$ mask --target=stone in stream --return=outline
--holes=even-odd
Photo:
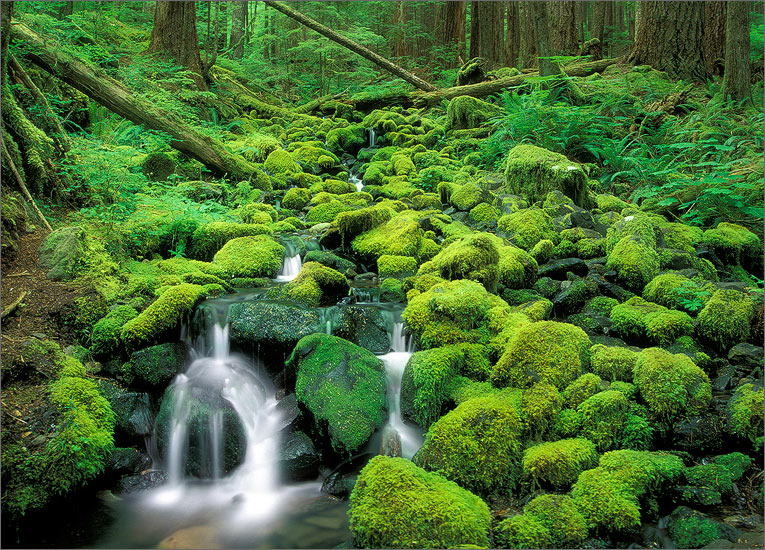
[[[160,549],[218,549],[223,548],[217,528],[211,525],[201,525],[181,529],[173,533],[161,541],[157,547]]]
[[[290,349],[304,336],[321,330],[319,314],[315,309],[300,307],[292,304],[264,302],[243,302],[232,305],[229,311],[230,337],[232,344],[236,344],[255,348],[259,346],[263,349],[272,346],[285,350]]]
[[[178,342],[160,344],[142,349],[131,354],[129,361],[122,367],[126,378],[130,383],[134,380],[139,383],[148,384],[152,386],[164,386],[177,374],[183,371],[190,351],[185,344]]]
[[[757,346],[747,343],[739,343],[731,348],[728,354],[728,359],[732,364],[741,368],[744,372],[748,373],[758,368],[762,370],[763,364],[763,347]]]
[[[277,463],[279,469],[288,480],[295,481],[302,481],[316,478],[319,472],[320,458],[319,454],[310,438],[302,432],[297,431],[289,433],[284,436],[279,449],[279,459]]]
[[[538,277],[549,277],[558,280],[564,280],[568,271],[580,276],[584,276],[588,270],[585,261],[578,258],[565,258],[567,259],[553,260],[540,266],[538,270]]]
[[[386,426],[382,433],[380,454],[385,456],[396,457],[400,457],[402,447],[400,434],[395,429],[390,426]]]
[[[343,338],[376,354],[389,352],[390,342],[386,320],[379,308],[363,306],[342,307],[339,321],[333,332],[336,336]]]
[[[123,477],[119,482],[115,490],[117,494],[122,495],[141,492],[164,485],[168,480],[167,472],[155,470],[135,475]]]

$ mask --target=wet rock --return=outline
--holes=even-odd
[[[680,503],[693,507],[704,507],[722,504],[722,500],[720,492],[707,487],[681,485],[674,488],[675,495],[675,500]]]
[[[681,270],[691,269],[695,270],[694,266],[698,263],[694,255],[686,251],[675,249],[664,249],[662,256],[662,269]]]
[[[725,435],[726,421],[725,416],[711,409],[708,414],[696,416],[674,423],[672,432],[674,444],[678,449],[697,454],[713,454],[723,452],[726,439]]]
[[[97,380],[100,393],[105,396],[116,416],[116,428],[118,437],[122,436],[141,442],[144,436],[152,433],[154,412],[151,405],[151,400],[148,393],[132,391],[112,380]]]
[[[314,309],[306,309],[292,304],[265,302],[243,302],[232,305],[229,311],[230,333],[231,343],[239,345],[254,348],[260,347],[261,351],[267,351],[268,346],[276,347],[280,352],[294,347],[298,340],[304,336],[324,329],[320,324],[319,312]]]
[[[605,296],[614,298],[621,302],[623,302],[634,296],[635,294],[608,279],[608,273],[603,274],[595,273],[590,273],[589,277],[599,285],[601,293]],[[614,272],[609,272],[614,276],[617,274]]]
[[[63,281],[70,280],[76,276],[83,263],[85,256],[85,248],[84,241],[85,233],[83,229],[78,227],[64,227],[51,232],[39,248],[39,264],[41,268],[48,270],[47,277],[55,281]]]
[[[719,538],[712,541],[706,545],[701,548],[704,549],[728,549],[735,548],[735,544],[732,542],[726,539]]]
[[[220,538],[220,534],[215,526],[208,525],[200,525],[181,529],[173,533],[164,539],[158,544],[157,548],[162,549],[218,549],[223,548]]]
[[[369,281],[377,279],[377,274],[373,272],[366,272],[356,275],[354,278],[355,281]]]
[[[386,320],[379,308],[366,306],[352,306],[342,308],[339,321],[332,333],[376,354],[386,353],[390,348],[390,342]]]
[[[641,528],[640,537],[644,548],[653,548],[676,549],[675,545],[667,533],[665,529],[659,528],[653,525],[649,524]]]
[[[728,516],[723,519],[724,523],[738,529],[755,530],[762,526],[762,516],[758,514],[747,515],[737,514],[736,515]]]
[[[186,344],[179,342],[161,344],[142,349],[131,354],[130,359],[123,369],[133,376],[125,376],[131,378],[140,383],[144,383],[153,386],[164,386],[185,368],[189,354]]]
[[[276,405],[276,410],[279,414],[281,418],[283,429],[287,428],[295,424],[297,420],[301,417],[301,412],[298,403],[296,394],[292,393],[281,398]]]
[[[736,375],[736,367],[728,363],[717,370],[717,375],[712,382],[712,389],[716,391],[723,391],[729,388],[733,379]]]
[[[731,348],[728,354],[728,359],[732,365],[739,366],[747,375],[756,369],[763,369],[763,347],[757,346],[747,343],[739,343]]]
[[[380,454],[392,457],[400,457],[402,448],[401,438],[399,433],[395,429],[388,425],[387,424],[382,433]]]
[[[553,279],[561,280],[565,279],[568,272],[572,272],[576,275],[583,276],[587,273],[587,266],[585,262],[578,258],[565,258],[567,259],[553,260],[539,267],[538,272],[538,277],[549,277]]]
[[[321,488],[321,492],[337,498],[345,500],[349,497],[357,478],[357,474],[344,474],[340,472],[332,472],[324,481]]]
[[[167,482],[168,476],[166,472],[157,470],[124,477],[119,481],[115,490],[116,493],[122,495],[143,491],[161,486]]]
[[[301,431],[287,433],[283,438],[279,452],[278,467],[283,476],[289,480],[296,481],[301,481],[315,479],[319,472],[320,456],[310,438]]]
[[[336,227],[331,226],[323,233],[318,243],[327,250],[333,250],[338,248],[342,246],[342,237],[339,231]]]
[[[121,474],[129,474],[136,475],[145,470],[151,467],[151,460],[148,455],[133,448],[115,448],[110,457],[106,467],[109,470]]]
[[[572,226],[592,230],[594,231],[596,226],[591,213],[585,210],[576,210],[570,214],[570,219]],[[604,234],[602,235],[598,232],[598,237],[606,235]]]
[[[566,315],[581,310],[586,301],[598,294],[598,285],[593,279],[577,278],[572,281],[566,281],[561,285],[562,289],[553,299],[554,309],[557,316]]]

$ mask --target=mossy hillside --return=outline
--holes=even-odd
[[[498,228],[505,233],[511,242],[524,250],[529,251],[541,240],[547,240],[557,243],[560,239],[558,234],[553,227],[551,218],[542,210],[538,208],[529,208],[502,216],[498,221]]]
[[[304,303],[313,307],[333,305],[348,294],[350,289],[347,279],[344,275],[333,269],[316,262],[307,262],[302,265],[301,270],[297,277],[285,285],[282,295],[287,298]]]
[[[120,337],[128,350],[133,350],[157,342],[164,333],[179,326],[183,319],[191,312],[193,308],[203,297],[203,288],[198,285],[184,283],[169,288],[154,302],[136,317],[126,322],[122,327]]]
[[[755,311],[755,304],[749,296],[735,290],[721,289],[714,293],[698,316],[698,322],[697,333],[718,350],[725,351],[737,343],[748,340],[751,324]]]
[[[552,487],[558,490],[565,490],[575,482],[582,471],[593,468],[597,465],[598,455],[595,445],[586,438],[573,438],[536,444],[526,449],[523,454],[522,465],[524,475],[528,476],[536,486],[547,487]]]
[[[585,208],[589,206],[590,202],[587,189],[587,177],[581,166],[568,160],[565,156],[533,145],[519,144],[509,151],[507,156],[505,173],[507,190],[511,193],[523,196],[532,202],[543,201],[549,192],[557,190],[574,200],[577,206]]]
[[[349,524],[356,546],[370,548],[454,548],[472,545],[479,547],[488,547],[491,518],[488,507],[480,498],[438,474],[425,471],[406,459],[376,456],[361,471],[350,497]]]
[[[492,373],[492,382],[498,386],[529,387],[539,381],[549,382],[561,390],[576,379],[589,364],[589,349],[592,343],[582,329],[573,325],[552,321],[541,321],[520,327],[516,337],[499,359]]]
[[[213,259],[213,263],[221,268],[228,277],[246,277],[250,278],[263,277],[275,277],[283,263],[284,247],[268,235],[241,237],[230,240],[216,253]]]
[[[381,362],[372,353],[341,338],[323,334],[313,334],[300,339],[286,363],[286,367],[296,373],[296,392],[299,402],[305,405],[314,417],[317,428],[328,436],[333,448],[340,453],[352,453],[363,445],[377,428],[381,427],[386,417],[386,386],[384,369]]]
[[[442,417],[431,426],[422,447],[416,454],[413,460],[416,464],[428,470],[437,472],[467,489],[480,495],[501,495],[514,488],[520,476],[521,442],[522,425],[517,409],[506,400],[499,397],[480,397],[466,401]]]

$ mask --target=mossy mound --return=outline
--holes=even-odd
[[[372,459],[360,473],[350,498],[349,527],[354,536],[354,544],[363,548],[454,548],[470,546],[489,547],[488,535],[491,522],[490,510],[481,499],[440,475],[428,472],[416,466],[406,459],[377,456]]]
[[[386,381],[382,363],[370,352],[343,339],[325,334],[313,334],[300,339],[285,365],[297,374],[296,391],[298,399],[313,415],[317,429],[328,436],[334,449],[342,453],[351,453],[361,447],[377,428],[381,427],[386,417]]]
[[[725,351],[737,343],[746,341],[750,332],[751,323],[755,312],[755,305],[752,299],[739,291],[723,289],[714,293],[698,316],[698,334],[720,351]]]
[[[447,280],[467,279],[479,282],[489,291],[493,290],[496,286],[498,275],[499,250],[494,241],[488,234],[480,234],[470,235],[457,240],[440,251],[431,261],[439,276]],[[427,270],[421,270],[422,274]]]
[[[480,495],[503,494],[515,486],[520,475],[521,442],[522,425],[517,409],[505,400],[498,397],[479,397],[465,402],[442,417],[431,426],[422,447],[416,454],[413,461],[426,469],[437,472],[463,487]]]
[[[341,237],[342,246],[348,246],[358,236],[390,220],[393,216],[394,212],[391,208],[377,204],[376,206],[340,213],[337,217],[335,222]]]
[[[614,328],[623,338],[641,343],[646,342],[668,346],[681,337],[693,334],[694,330],[694,324],[692,319],[687,313],[668,309],[663,306],[646,301],[636,296],[612,308],[610,316]]]
[[[297,187],[293,187],[286,192],[282,200],[282,206],[291,210],[300,211],[309,204],[312,195],[310,190]]]
[[[584,438],[573,438],[537,444],[524,450],[522,465],[524,474],[530,477],[536,485],[553,487],[559,490],[567,488],[576,481],[580,473],[596,466],[598,457],[595,445],[590,441]]]
[[[84,268],[86,252],[85,241],[85,231],[78,227],[65,227],[56,230],[49,234],[39,248],[39,263],[42,268],[48,270],[47,277],[55,281],[65,281],[70,280],[77,276]]]
[[[511,242],[523,249],[529,251],[540,241],[547,240],[554,243],[559,241],[558,235],[553,227],[551,218],[542,210],[537,208],[529,208],[502,216],[498,221],[498,228],[506,233]]]
[[[269,235],[273,232],[267,225],[260,223],[255,224],[226,222],[212,222],[198,227],[191,236],[190,256],[198,260],[210,261],[216,253],[228,242],[233,239],[246,236]]]
[[[560,191],[573,200],[576,205],[585,208],[589,207],[590,200],[587,189],[587,177],[582,167],[575,163],[570,162],[565,156],[536,146],[525,144],[521,144],[516,146],[507,153],[505,173],[507,192],[523,196],[532,202],[544,200],[550,191]]]
[[[633,370],[638,358],[638,353],[627,348],[623,348],[612,346],[607,346],[600,344],[596,344],[591,349],[590,365],[594,373],[603,379],[613,382],[617,381],[631,382],[633,378]]]
[[[307,252],[303,259],[304,262],[317,262],[343,273],[355,268],[355,264],[351,261],[336,255],[330,252],[314,250]]]
[[[381,255],[377,261],[377,271],[380,278],[390,277],[399,278],[403,278],[414,275],[417,268],[417,260],[411,257],[401,256]]]
[[[136,317],[138,313],[134,308],[128,305],[125,305],[116,307],[94,325],[91,333],[90,348],[93,353],[97,355],[105,355],[113,353],[117,351],[121,344],[121,330],[125,323]]]
[[[741,265],[747,268],[752,269],[762,265],[762,240],[758,235],[739,225],[725,222],[720,222],[715,229],[710,229],[704,232],[702,240],[713,249],[724,265]]]
[[[350,289],[347,279],[344,275],[333,269],[316,262],[305,262],[297,277],[288,283],[283,290],[283,296],[306,304],[315,307],[333,305],[348,294]]]
[[[465,95],[453,98],[449,103],[447,109],[447,128],[454,130],[476,128],[486,123],[493,118],[498,116],[503,112],[499,107],[473,97]]]
[[[422,244],[423,232],[416,221],[408,213],[401,213],[382,224],[361,234],[352,241],[351,245],[353,250],[364,257],[371,258],[376,258],[385,254],[403,256],[418,257]]]
[[[252,278],[263,277],[275,277],[281,267],[285,248],[269,236],[261,235],[249,237],[241,237],[230,240],[216,253],[213,259],[213,263],[222,268],[228,277]]]
[[[551,321],[542,321],[523,326],[518,329],[517,336],[501,356],[492,373],[492,382],[499,386],[529,387],[540,380],[550,383],[562,390],[581,375],[583,370],[589,363],[589,349],[592,343],[582,329],[570,324]]]
[[[523,514],[517,515],[500,522],[495,533],[495,538],[502,548],[577,548],[583,543],[588,533],[586,521],[571,498],[567,495],[553,494],[545,494],[535,498],[524,507]]]
[[[148,347],[132,353],[128,362],[124,364],[121,370],[126,382],[130,384],[135,383],[153,386],[163,386],[170,382],[174,376],[182,371],[187,362],[188,350],[186,346],[180,343],[170,342]]]
[[[301,307],[288,303],[258,301],[256,302],[241,302],[232,305],[229,310],[230,338],[232,343],[243,346],[259,347],[261,350],[274,349],[281,351],[290,351],[301,338],[325,328],[320,324],[320,315],[315,309]]]
[[[762,385],[747,383],[737,388],[727,405],[728,431],[735,436],[748,439],[754,446],[755,450],[761,451],[763,446],[763,412],[765,397]]]
[[[616,271],[618,281],[628,289],[637,293],[641,292],[645,285],[658,275],[660,266],[659,257],[655,249],[638,235],[630,235],[624,237],[616,243],[608,255],[606,265],[607,269]]]
[[[292,156],[286,151],[281,149],[277,149],[269,153],[264,163],[264,168],[272,175],[276,176],[289,174],[300,171],[300,166],[294,161]]]

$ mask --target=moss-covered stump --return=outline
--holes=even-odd
[[[520,438],[523,428],[518,410],[504,398],[491,396],[469,399],[431,425],[422,448],[415,455],[413,461],[424,468],[441,474],[463,487],[480,495],[502,495],[514,488],[520,476],[521,443]]]
[[[590,205],[590,200],[587,188],[587,176],[581,166],[568,160],[565,156],[533,145],[522,144],[516,146],[508,152],[505,171],[506,185],[508,192],[526,197],[530,202],[543,201],[550,191],[560,191],[574,201],[576,205],[587,209]]]
[[[573,325],[551,321],[541,321],[520,327],[516,337],[500,358],[492,373],[492,380],[495,385],[500,386],[530,387],[537,382],[542,381],[550,383],[562,390],[583,373],[583,369],[589,365],[589,350],[591,342],[583,330]]]
[[[222,268],[228,277],[252,278],[263,277],[275,277],[281,267],[285,248],[269,236],[259,235],[235,238],[229,241],[216,253],[213,259],[213,263]]]
[[[296,391],[299,401],[305,405],[314,417],[316,428],[330,439],[333,448],[340,453],[351,453],[361,447],[377,428],[381,427],[386,418],[386,381],[382,363],[370,352],[338,337],[322,334],[313,334],[300,339],[286,363],[286,367],[297,374]]]
[[[283,290],[284,297],[301,302],[313,307],[333,305],[348,294],[350,289],[348,282],[345,276],[333,269],[316,262],[305,262],[297,277],[288,283]]]
[[[355,545],[362,548],[427,548],[488,547],[491,518],[488,507],[481,499],[438,474],[427,472],[405,459],[377,456],[361,471],[350,498],[349,526],[354,536]]]

